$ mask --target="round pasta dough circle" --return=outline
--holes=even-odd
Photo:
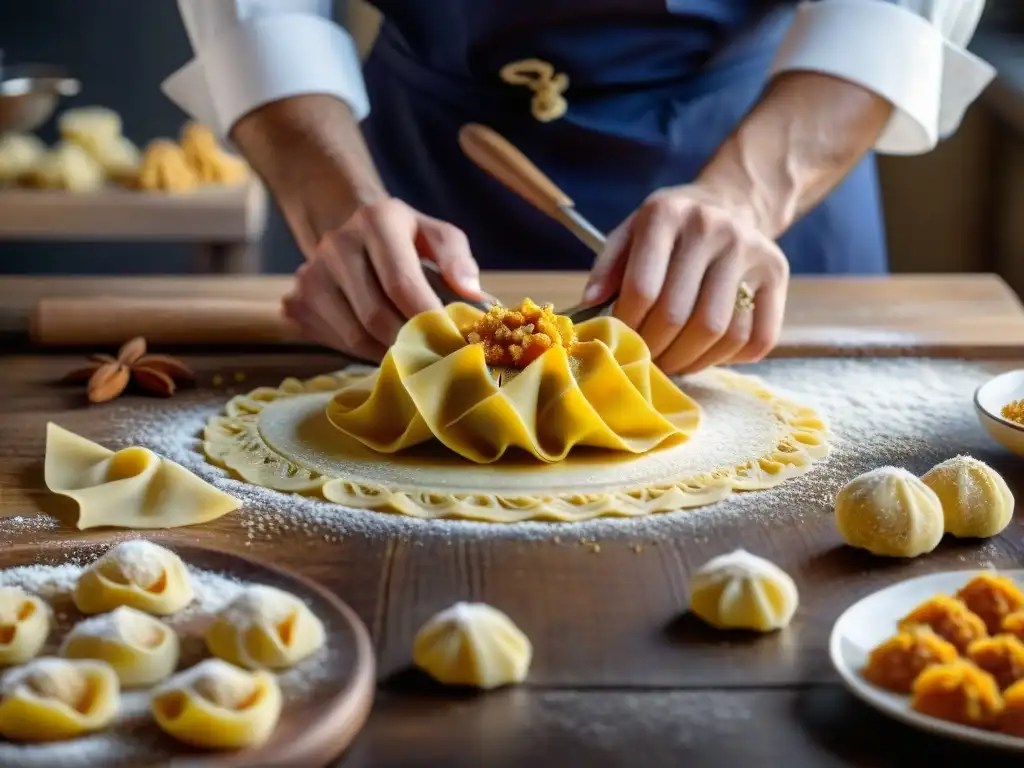
[[[780,396],[755,377],[715,368],[684,379],[680,386],[703,410],[700,429],[686,442],[640,455],[580,450],[553,464],[508,457],[492,464],[474,464],[433,443],[388,456],[388,460],[338,431],[324,413],[336,390],[373,375],[365,370],[352,369],[303,381],[288,378],[276,388],[263,387],[229,401],[224,415],[211,418],[203,432],[203,451],[211,463],[229,470],[246,482],[280,491],[312,494],[351,509],[366,509],[403,514],[423,519],[454,518],[491,522],[538,520],[576,522],[604,516],[631,517],[698,507],[721,500],[734,492],[767,489],[804,473],[829,453],[829,428],[816,410]]]

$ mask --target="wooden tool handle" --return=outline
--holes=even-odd
[[[573,207],[573,200],[562,191],[523,154],[504,138],[488,127],[478,124],[467,124],[460,129],[458,137],[460,146],[465,154],[487,173],[538,208],[553,217],[560,218],[562,209]]]
[[[280,301],[268,301],[171,298],[142,298],[92,297],[83,299],[53,298],[40,300],[33,315],[30,332],[33,342],[41,345],[62,346],[117,346],[133,336],[143,336],[152,343],[173,345],[268,344],[299,341],[298,336],[282,315]]]

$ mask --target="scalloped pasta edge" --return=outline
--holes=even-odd
[[[759,378],[722,369],[708,371],[724,387],[762,400],[780,423],[780,435],[773,449],[746,462],[660,483],[587,494],[537,495],[461,494],[429,489],[374,485],[330,477],[301,466],[273,450],[261,437],[257,420],[263,408],[274,401],[309,394],[330,392],[372,373],[372,369],[352,368],[307,379],[287,378],[277,387],[261,387],[227,401],[223,415],[213,416],[203,429],[202,450],[208,460],[247,482],[283,492],[294,492],[316,496],[345,507],[395,513],[423,519],[451,518],[494,523],[508,523],[524,521],[579,522],[600,517],[635,517],[699,507],[725,499],[735,491],[767,490],[804,473],[829,453],[830,430],[820,414],[773,391]]]

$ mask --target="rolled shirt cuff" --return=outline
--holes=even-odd
[[[811,71],[834,76],[860,85],[894,104],[894,113],[876,143],[876,152],[891,154],[920,154],[932,150],[940,140],[957,131],[965,112],[996,75],[991,66],[945,36],[934,24],[904,7],[879,0],[832,0],[802,4],[772,66],[772,74],[788,71]]]
[[[164,94],[194,119],[211,126],[223,136],[243,116],[263,105],[292,96],[307,94],[326,94],[335,96],[348,104],[358,121],[369,115],[370,107],[356,46],[349,33],[329,20],[307,14],[281,14],[256,19],[231,29],[204,44],[194,59],[165,80],[162,85]]]

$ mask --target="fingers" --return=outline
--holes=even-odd
[[[442,221],[421,215],[420,219],[417,244],[419,252],[436,263],[448,284],[461,294],[473,299],[485,298],[480,285],[480,275],[479,268],[472,256],[468,239],[460,229]]]
[[[616,228],[607,238],[604,249],[595,261],[583,293],[583,301],[589,304],[599,303],[609,298],[617,287],[621,284],[631,243],[631,229],[635,216],[631,216]]]
[[[671,257],[678,237],[682,234],[674,211],[668,210],[668,206],[656,200],[644,205],[638,212],[633,223],[631,243],[622,279],[619,297],[616,302],[614,315],[633,328],[639,328],[662,292]]]
[[[734,309],[732,319],[726,332],[708,351],[682,369],[677,373],[692,373],[705,368],[730,362],[737,362],[734,356],[748,344],[754,323],[753,312],[749,310],[740,310]]]
[[[694,312],[705,272],[714,260],[727,252],[731,246],[727,230],[716,231],[703,222],[684,233],[676,243],[660,298],[639,330],[648,345],[653,359],[657,359],[665,352],[687,324]]]
[[[377,279],[384,293],[405,318],[410,318],[422,312],[441,308],[441,302],[431,288],[421,268],[416,243],[419,226],[416,212],[399,201],[389,199],[362,208],[364,242]],[[356,305],[355,297],[346,290],[346,295]]]
[[[745,261],[731,242],[724,254],[712,260],[702,278],[700,290],[693,312],[680,332],[665,351],[655,361],[667,374],[680,373],[689,370],[730,331],[732,325],[738,289],[746,268]]]
[[[340,289],[363,333],[381,344],[389,346],[406,320],[385,294],[372,265],[361,247],[361,240],[351,232],[337,231],[326,236],[320,245],[317,257],[309,264],[310,269],[299,277],[300,291],[306,299],[320,292]]]
[[[733,363],[750,363],[762,360],[777,345],[780,334],[785,310],[788,282],[784,281],[767,285],[756,293],[754,311],[750,313],[752,321],[752,329],[747,343],[731,357]]]

